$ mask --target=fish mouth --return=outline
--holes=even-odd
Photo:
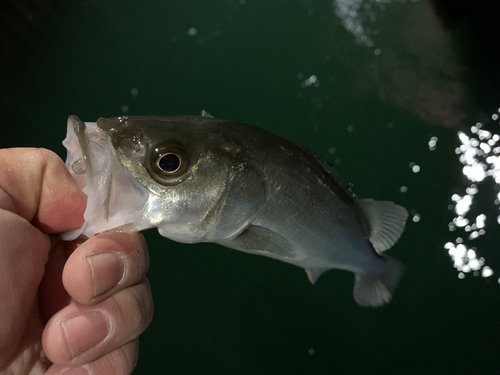
[[[87,195],[87,205],[84,215],[85,223],[80,229],[63,234],[62,239],[71,240],[80,236],[91,237],[99,233],[110,231],[134,232],[149,228],[151,224],[143,217],[144,207],[149,197],[149,191],[132,177],[120,161],[108,135],[99,128],[96,123],[82,121],[75,114],[68,117],[67,128],[67,134],[63,144],[67,150],[66,166],[76,182],[78,187]]]
[[[82,186],[82,179],[76,177],[75,179],[82,190],[87,186],[87,190],[94,191],[94,182],[95,178],[93,165],[101,164],[105,156],[105,150],[106,144],[101,141],[101,145],[94,140],[92,150],[88,134],[95,136],[99,131],[95,123],[83,123],[75,114],[68,117],[68,130],[66,139],[63,141],[63,145],[67,148],[68,152],[66,163],[67,167],[72,174],[85,177],[85,182]]]

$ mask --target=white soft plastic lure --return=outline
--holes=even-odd
[[[403,232],[408,213],[404,208],[393,203],[357,198],[335,169],[317,155],[304,147],[252,125],[215,119],[208,116],[146,117],[126,116],[99,120],[95,123],[84,123],[75,116],[69,116],[67,136],[63,143],[68,151],[66,165],[88,197],[84,226],[80,230],[65,234],[66,240],[82,235],[89,237],[108,230],[137,231],[156,226],[162,236],[184,243],[213,242],[245,252],[263,255],[304,268],[312,284],[328,269],[343,269],[355,273],[354,299],[361,305],[378,306],[389,302],[402,273],[402,264],[382,253],[395,243]]]

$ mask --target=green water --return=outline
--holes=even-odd
[[[352,299],[353,275],[332,270],[311,287],[303,270],[274,260],[237,252],[211,244],[183,245],[162,238],[154,231],[146,232],[152,262],[149,273],[155,303],[155,318],[141,338],[140,360],[134,374],[496,374],[500,372],[499,275],[497,186],[491,175],[478,182],[470,210],[462,215],[470,224],[449,231],[449,223],[458,216],[453,209],[473,183],[463,173],[456,149],[462,144],[457,135],[460,130],[473,137],[471,127],[479,120],[491,133],[498,133],[498,121],[491,118],[500,104],[499,93],[477,89],[488,72],[483,69],[479,78],[468,38],[469,25],[459,24],[445,31],[427,1],[401,2],[350,1],[351,8],[340,7],[348,2],[243,0],[79,1],[55,5],[26,40],[19,38],[8,51],[0,70],[1,147],[32,146],[49,148],[65,156],[62,144],[68,115],[75,114],[85,121],[124,114],[143,115],[199,114],[203,108],[216,117],[252,123],[304,144],[329,160],[353,185],[357,196],[394,201],[411,211],[405,234],[389,254],[403,261],[407,270],[391,304],[380,309],[360,308]],[[444,244],[457,248],[459,236],[470,253],[460,262],[473,268],[456,270]],[[484,229],[477,239],[468,239],[472,232]],[[486,215],[484,228],[477,216]],[[435,149],[428,143],[437,136]]]

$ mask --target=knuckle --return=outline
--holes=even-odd
[[[144,331],[151,322],[153,313],[152,309],[153,303],[152,305],[151,294],[149,284],[145,278],[141,283],[131,288],[131,293],[134,309],[136,311],[135,322],[136,334],[138,335]]]
[[[149,256],[146,247],[142,243],[142,235],[139,237],[137,237],[131,250],[125,257],[125,261],[127,269],[127,273],[129,276],[126,282],[130,285],[140,282],[144,277],[148,270],[149,266]]]
[[[64,164],[58,155],[52,151],[47,149],[41,148],[28,148],[30,149],[25,149],[24,158],[31,163],[39,166],[38,170],[53,169],[61,169],[65,168]]]
[[[138,355],[138,341],[134,340],[118,348],[112,352],[98,360],[96,364],[97,369],[93,369],[93,373],[106,375],[110,374],[123,375],[131,374],[137,363]]]
[[[138,358],[138,339],[135,339],[121,346],[100,358],[99,358],[92,362],[85,364],[84,366],[90,374],[97,375],[127,375],[131,374],[136,366]]]
[[[124,374],[131,374],[134,368],[136,367],[138,359],[138,339],[134,339],[133,341],[127,343],[119,348],[113,352],[112,361],[115,368],[121,369]]]
[[[113,302],[114,306],[110,309],[115,317],[117,323],[115,327],[126,327],[126,330],[121,330],[121,332],[126,332],[122,340],[126,342],[136,338],[145,330],[152,320],[153,312],[153,306],[151,294],[148,281],[145,277],[141,283],[125,289],[116,295]]]
[[[42,148],[33,148],[32,151],[33,155],[37,157],[37,158],[46,162],[51,163],[55,162],[57,163],[61,161],[61,160],[58,155],[54,152],[48,149]]]

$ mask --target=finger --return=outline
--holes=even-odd
[[[58,365],[52,365],[45,374],[47,375],[83,375],[88,374],[97,375],[120,374],[131,374],[137,363],[138,355],[138,339],[134,339],[133,341],[129,342],[104,356],[94,361],[79,367],[70,368]]]
[[[54,153],[45,149],[19,148],[17,149],[0,149],[0,207],[16,213],[35,225],[44,232],[49,234],[63,232],[77,229],[84,224],[83,214],[86,206],[86,197],[76,185],[61,159]]]
[[[66,306],[71,302],[71,297],[67,292],[63,285],[62,278],[63,269],[67,259],[66,250],[71,243],[61,241],[51,236],[52,246],[49,255],[49,257],[45,265],[45,273],[41,282],[38,288],[38,301],[40,309],[40,315],[44,324],[49,320],[52,315]]]
[[[45,328],[42,340],[44,351],[51,362],[59,365],[73,367],[88,363],[102,357],[128,342],[136,338],[144,331],[151,321],[153,312],[153,305],[148,281],[145,279],[139,284],[125,289],[95,305],[84,305],[77,303],[72,304],[57,313],[50,319]]]
[[[36,301],[37,290],[44,273],[51,246],[49,238],[41,231],[56,232],[76,229],[83,224],[83,213],[85,206],[86,197],[76,186],[61,160],[51,151],[40,149],[0,149],[0,332],[0,368],[15,355],[14,350],[27,347],[35,340],[35,327],[41,332],[42,322],[28,316],[37,308]]]
[[[63,282],[66,289],[73,299],[82,304],[94,304],[127,287],[136,284],[145,277],[149,264],[149,260],[146,243],[143,236],[138,233],[131,234],[127,233],[110,233],[96,236],[81,244],[71,255],[67,261],[63,273]]]
[[[22,338],[22,333],[26,328],[26,322],[35,303],[37,288],[44,273],[44,267],[47,260],[50,244],[49,238],[24,219],[9,211],[0,209],[0,244],[2,248],[0,252],[0,366],[1,369],[13,354]]]

